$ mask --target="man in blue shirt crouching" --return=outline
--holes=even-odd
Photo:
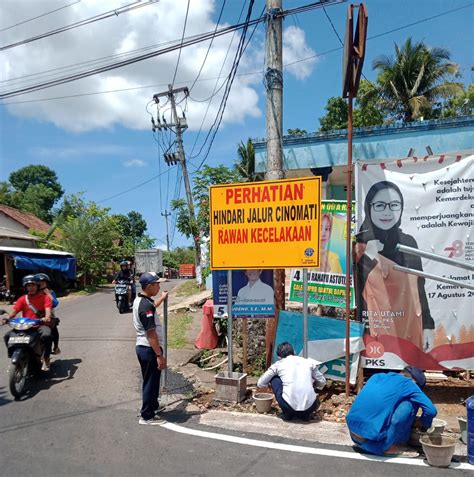
[[[355,444],[362,450],[375,455],[395,455],[401,452],[400,446],[408,442],[413,426],[426,430],[432,425],[432,421],[437,413],[435,406],[422,390],[426,383],[425,375],[420,369],[408,366],[400,373],[391,372],[377,374],[371,377],[356,398],[346,418],[351,437]],[[416,419],[418,408],[422,408],[422,414],[420,418]]]

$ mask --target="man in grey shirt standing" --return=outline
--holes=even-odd
[[[326,379],[318,369],[318,362],[310,358],[306,358],[295,356],[293,347],[289,342],[284,342],[279,345],[277,349],[277,355],[280,359],[270,367],[260,378],[257,383],[257,387],[262,388],[270,384],[276,399],[282,411],[282,415],[283,419],[290,420],[294,418],[309,420],[312,414],[319,406],[319,401],[318,396],[314,390],[313,382],[317,390],[323,389],[326,383]]]
[[[143,401],[139,420],[139,424],[146,425],[156,425],[164,422],[155,415],[159,409],[159,393],[161,370],[165,369],[167,364],[160,344],[163,340],[162,327],[156,308],[167,298],[169,292],[163,292],[155,302],[153,298],[160,292],[160,282],[165,281],[152,272],[144,272],[139,279],[142,290],[134,301],[133,308],[133,323],[137,333],[136,344],[136,351],[143,378],[142,397]]]

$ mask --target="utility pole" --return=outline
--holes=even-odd
[[[266,69],[265,76],[266,98],[266,116],[267,156],[267,171],[265,175],[265,180],[278,180],[284,178],[282,141],[283,137],[282,112],[283,98],[282,49],[282,0],[266,0],[267,11],[266,16],[267,27],[266,32]],[[266,354],[267,368],[271,363],[272,349],[276,331],[276,317],[279,311],[284,309],[285,303],[285,269],[274,270],[275,317],[266,321]]]
[[[168,253],[170,251],[169,232],[168,222],[168,218],[171,214],[171,212],[167,212],[166,208],[165,211],[165,213],[161,212],[161,215],[165,217],[166,225],[166,239],[167,249]]]
[[[167,96],[170,102],[172,113],[172,123],[166,126],[175,128],[178,159],[181,165],[186,193],[190,217],[192,224],[196,224],[194,207],[191,188],[187,169],[182,137],[183,130],[187,128],[186,120],[184,117],[178,118],[175,99],[175,95],[179,93],[184,93],[186,97],[189,95],[189,91],[187,87],[177,88],[173,89],[173,87],[170,83],[168,86],[168,91],[158,93],[153,96],[154,101],[158,103],[160,97]],[[193,236],[196,258],[196,277],[198,284],[201,284],[201,253],[199,239],[197,236],[198,231],[193,229]]]

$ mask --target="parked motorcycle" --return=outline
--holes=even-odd
[[[27,379],[32,374],[40,373],[41,367],[41,357],[43,353],[43,345],[37,330],[40,325],[40,320],[28,318],[20,317],[7,320],[9,325],[13,329],[10,333],[6,344],[8,352],[8,356],[11,360],[8,373],[9,388],[11,393],[15,398],[19,398],[24,393]],[[5,310],[0,310],[0,314],[5,314]]]
[[[120,314],[128,312],[130,309],[130,305],[128,301],[128,289],[130,285],[128,281],[124,280],[119,280],[115,285],[115,295],[116,305],[118,309]]]
[[[2,281],[0,284],[0,301],[5,301],[9,303],[9,304],[13,304],[14,298],[8,287],[6,285],[6,277],[4,276]]]

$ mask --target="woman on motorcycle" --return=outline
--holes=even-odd
[[[59,355],[61,351],[58,345],[59,341],[59,336],[58,327],[60,320],[55,315],[54,310],[59,304],[56,294],[50,287],[50,283],[51,281],[48,275],[44,273],[40,273],[35,275],[35,277],[39,284],[39,290],[41,291],[50,297],[52,301],[53,310],[52,313],[52,335],[53,345],[52,354]]]

